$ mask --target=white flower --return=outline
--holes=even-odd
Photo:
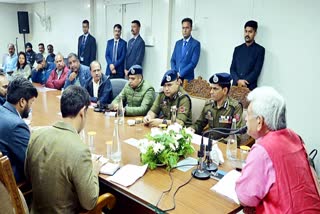
[[[171,125],[168,127],[168,133],[171,129],[172,130],[176,133],[179,133],[182,128],[182,126],[180,124],[176,123]]]
[[[182,138],[184,137],[180,134],[176,134],[176,136],[174,136],[174,139],[177,141]]]
[[[185,129],[185,130],[187,134],[190,134],[193,138],[194,133],[188,128]]]
[[[163,151],[164,147],[161,143],[155,143],[153,147],[153,150],[155,154],[157,154],[162,151]]]
[[[178,148],[179,148],[179,142],[177,141],[175,141],[175,147]]]
[[[171,149],[171,150],[175,151],[176,149],[175,145],[172,143],[169,144],[169,145]]]
[[[138,148],[140,149],[141,153],[145,154],[150,146],[154,146],[152,145],[156,142],[152,141],[148,141],[148,139],[142,139],[138,141],[140,142],[139,143]]]
[[[159,128],[154,127],[152,128],[151,129],[151,134],[149,134],[153,137],[159,134],[162,134],[163,133],[161,129]]]

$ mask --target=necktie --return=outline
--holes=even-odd
[[[184,56],[185,55],[187,42],[186,40],[183,41],[182,52],[182,56]]]
[[[112,57],[114,63],[117,59],[117,53],[118,41],[116,41],[114,42],[113,53],[113,59]]]

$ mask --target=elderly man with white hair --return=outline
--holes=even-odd
[[[256,143],[251,149],[240,177],[236,183],[236,192],[240,202],[244,206],[256,208],[256,213],[320,213],[320,202],[319,187],[314,172],[310,166],[305,148],[298,135],[294,132],[286,127],[286,106],[283,97],[274,89],[270,87],[261,87],[255,89],[249,93],[248,98],[250,103],[246,120],[249,135],[256,139]]]

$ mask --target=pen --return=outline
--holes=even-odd
[[[95,160],[97,161],[103,156],[101,155]]]

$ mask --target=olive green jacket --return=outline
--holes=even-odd
[[[56,122],[53,126],[39,129],[33,132],[27,150],[25,165],[25,171],[27,179],[31,180],[33,195],[33,199],[31,209],[31,213],[77,213],[82,209],[91,210],[96,204],[99,194],[99,187],[98,176],[94,171],[90,152],[88,146],[82,142],[78,133],[70,124],[63,122]]]
[[[188,95],[180,85],[178,92],[174,95],[172,99],[166,97],[164,93],[163,92],[159,93],[159,94],[150,110],[158,116],[162,115],[163,119],[170,120],[171,120],[171,107],[176,105],[177,109],[177,113],[176,118],[178,123],[182,124],[180,125],[188,126],[192,124],[192,111],[191,106],[192,108],[191,100]]]
[[[118,96],[114,99],[112,103],[113,105],[118,104],[121,95],[124,104],[125,106],[125,112],[126,116],[145,116],[151,107],[154,100],[154,89],[147,81],[143,80],[142,80],[140,84],[134,89],[131,88],[128,82]]]

